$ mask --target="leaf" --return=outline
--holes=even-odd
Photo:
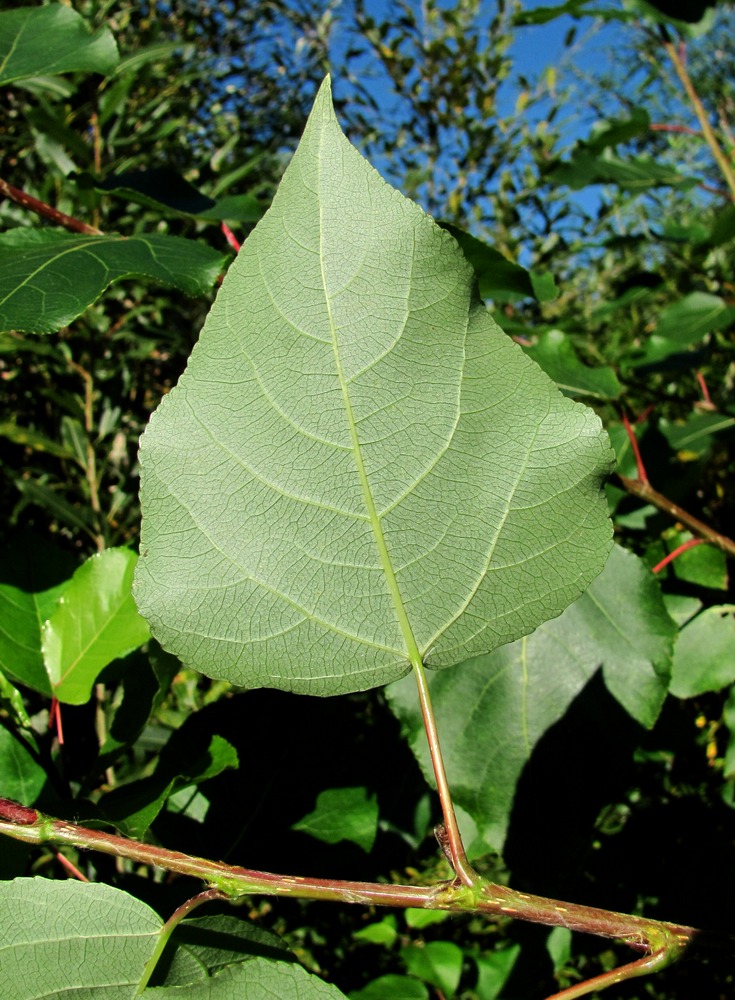
[[[0,669],[12,682],[22,684],[47,696],[51,696],[51,688],[43,661],[41,646],[41,630],[44,622],[51,614],[68,583],[68,579],[74,568],[74,561],[63,551],[30,533],[18,531],[11,544],[3,551],[1,563],[3,580],[0,584]]]
[[[663,309],[654,336],[670,341],[680,347],[691,345],[713,330],[720,329],[725,330],[735,319],[735,307],[725,305],[724,300],[717,296],[702,292],[693,292]]]
[[[415,929],[423,929],[431,925],[444,922],[450,915],[448,911],[412,908],[407,908],[404,912],[404,917],[408,926]]]
[[[735,606],[726,605],[707,608],[687,623],[680,633],[674,653],[670,691],[677,698],[692,698],[708,692],[717,691],[735,682]]]
[[[463,230],[448,223],[441,223],[442,227],[456,239],[464,255],[475,271],[478,281],[479,292],[482,297],[503,301],[508,298],[533,297],[542,302],[554,299],[558,293],[552,276],[548,274],[538,275],[509,260],[497,250]]]
[[[86,236],[43,229],[17,228],[0,235],[0,329],[47,333],[70,323],[100,296],[109,285],[120,280],[132,278],[161,283],[193,296],[204,294],[214,284],[227,258],[200,242],[162,234],[153,234],[125,237],[113,235]]]
[[[292,829],[306,833],[324,842],[332,844],[345,840],[353,841],[367,853],[371,851],[376,837],[379,811],[376,796],[368,796],[365,787],[328,789],[318,795],[315,809],[292,826]]]
[[[352,937],[357,940],[363,941],[388,947],[392,946],[398,936],[395,916],[391,914],[380,921],[372,923],[358,931],[353,932]]]
[[[238,753],[229,742],[218,734],[213,734],[203,748],[196,739],[190,739],[183,726],[178,732],[174,733],[160,754],[155,773],[114,789],[100,798],[99,805],[106,817],[128,836],[141,838],[158,816],[170,796],[178,790],[191,785],[197,785],[229,769],[237,769],[239,765]]]
[[[518,944],[474,956],[478,974],[475,990],[478,1000],[496,1000],[499,996],[515,965],[522,949]]]
[[[271,208],[250,236],[225,280],[183,377],[155,413],[142,440],[143,532],[135,595],[158,640],[189,666],[236,683],[332,696],[397,680],[420,656],[437,669],[510,641],[563,610],[600,571],[611,540],[600,483],[610,466],[610,447],[593,412],[564,398],[542,372],[501,332],[472,292],[474,278],[455,242],[418,208],[384,183],[338,129],[326,82]]]
[[[28,806],[33,805],[44,786],[47,778],[45,771],[29,751],[26,745],[15,737],[8,729],[0,724],[0,794]]]
[[[42,628],[42,653],[53,693],[62,703],[82,704],[89,700],[92,688],[102,669],[114,660],[127,654],[147,640],[149,633],[147,624],[138,613],[130,591],[137,556],[126,548],[113,548],[93,555],[77,570],[58,603],[57,608]]]
[[[350,1000],[429,1000],[429,993],[425,985],[417,980],[406,976],[388,974],[377,978],[360,990],[350,992],[349,996]]]
[[[536,361],[561,390],[572,395],[579,395],[602,399],[616,399],[620,396],[622,388],[613,370],[608,367],[593,368],[581,362],[568,336],[560,330],[550,330],[540,336],[536,344],[524,348],[525,353]]]
[[[212,975],[225,966],[259,957],[288,962],[296,962],[295,957],[281,938],[255,924],[231,914],[217,914],[183,921],[177,926],[173,934],[170,945],[177,953],[186,952],[193,956]],[[166,975],[166,985],[186,985],[186,983],[174,983],[170,974]]]
[[[338,1000],[345,996],[338,988],[320,980],[298,965],[281,961],[276,962],[263,958],[254,958],[246,962],[224,967],[211,978],[188,986],[160,987],[144,991],[143,996],[152,1000],[242,1000]]]
[[[728,589],[727,561],[724,552],[710,544],[701,544],[682,552],[665,568],[664,573],[668,570],[678,579],[703,587],[724,591]],[[694,536],[689,532],[685,532],[672,528],[665,531],[662,536],[666,553],[670,553],[683,544],[692,540]]]
[[[671,166],[648,157],[629,157],[622,159],[608,152],[598,156],[583,150],[574,155],[570,161],[561,162],[546,173],[546,179],[555,184],[566,184],[574,191],[593,184],[615,183],[625,190],[637,191],[660,186],[667,186],[686,190],[697,185],[696,179],[681,174]]]
[[[114,70],[119,60],[116,43],[109,29],[105,26],[91,35],[83,18],[64,4],[50,4],[42,7],[10,10],[0,13],[0,85],[25,78],[77,71],[106,74]]]
[[[0,995],[11,1000],[40,1000],[52,997],[73,996],[82,1000],[129,1000],[155,945],[162,921],[148,906],[123,892],[102,884],[83,884],[77,881],[20,878],[0,885]]]
[[[401,956],[409,972],[440,990],[448,997],[454,996],[461,977],[464,958],[462,950],[453,942],[443,941],[433,941],[427,944],[414,944],[402,950]]]
[[[600,666],[608,689],[631,715],[644,725],[653,726],[665,697],[676,626],[665,611],[658,584],[640,559],[616,545],[605,568],[586,593],[554,621],[547,622],[528,637],[460,665],[451,672],[428,676],[438,728],[442,735],[447,776],[455,801],[472,816],[487,848],[502,849],[518,779],[538,740],[563,714]],[[428,781],[434,783],[423,725],[410,677],[386,689],[390,706],[406,729],[412,749]]]

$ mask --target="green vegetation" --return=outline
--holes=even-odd
[[[506,1000],[537,997],[722,998],[732,991],[731,862],[735,798],[735,605],[731,590],[733,491],[733,161],[732,8],[585,4],[486,13],[480,2],[401,4],[383,21],[367,10],[277,3],[242,11],[183,2],[166,6],[50,4],[0,12],[0,84],[3,89],[0,263],[0,493],[7,514],[0,530],[0,865],[1,995],[9,1000],[56,996],[229,998]],[[514,76],[512,43],[566,14],[615,26],[620,79],[543,69],[535,80]],[[570,103],[584,93],[570,141]]]

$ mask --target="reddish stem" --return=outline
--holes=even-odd
[[[64,744],[64,737],[60,703],[54,695],[51,701],[48,729],[52,729],[56,727],[58,742],[62,747]]]
[[[0,177],[0,193],[25,208],[29,209],[44,218],[71,231],[87,235],[104,235],[102,231],[62,212],[28,194],[22,190],[11,186]]]
[[[677,547],[656,565],[652,569],[652,573],[657,574],[667,565],[684,552],[696,546],[703,544],[707,544],[706,540],[701,538],[693,538],[683,543]]]
[[[83,882],[89,882],[90,880],[67,858],[60,852],[57,852],[56,857],[60,864],[68,870],[73,877]]]
[[[696,372],[696,377],[701,390],[704,403],[709,407],[715,410],[715,406],[713,403],[703,374],[699,371]]]
[[[635,433],[626,414],[622,413],[622,422],[631,444],[636,462],[639,480],[647,485],[649,482],[636,437]]]
[[[683,125],[653,124],[653,123],[648,127],[654,131],[659,131],[686,134],[704,138],[702,132]]]
[[[237,252],[239,252],[241,245],[229,227],[225,222],[221,222],[221,230],[230,246]]]

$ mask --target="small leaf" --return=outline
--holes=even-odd
[[[184,375],[153,416],[141,446],[143,529],[135,595],[158,640],[188,666],[241,685],[273,687],[322,696],[361,690],[396,680],[421,657],[436,670],[515,639],[564,609],[600,571],[609,550],[611,531],[600,483],[610,467],[611,451],[597,416],[566,398],[495,324],[474,292],[474,275],[453,239],[418,208],[388,186],[349,143],[336,122],[326,81],[270,209],[249,237],[229,271]]]
[[[389,947],[393,944],[398,936],[395,917],[392,914],[378,922],[372,923],[358,931],[353,932],[353,938],[357,940]]]
[[[315,810],[292,826],[292,829],[306,833],[327,843],[336,843],[342,840],[353,841],[367,853],[372,849],[377,831],[378,817],[378,808],[376,796],[368,796],[365,787],[358,788],[342,788],[325,790],[318,795]]]
[[[608,367],[590,367],[580,361],[569,337],[560,330],[550,330],[540,336],[534,346],[524,347],[525,353],[534,359],[557,385],[560,390],[573,396],[578,395],[607,400],[616,399],[620,396],[622,388],[613,370]]]
[[[538,740],[564,713],[600,666],[608,689],[639,722],[652,727],[664,702],[676,626],[665,611],[658,583],[641,560],[616,545],[602,574],[562,616],[541,626],[533,634],[482,657],[471,659],[450,672],[428,675],[433,705],[443,739],[445,767],[455,800],[471,815],[488,848],[502,849],[518,779]],[[412,678],[407,678],[386,689],[390,707],[408,731],[411,746],[429,783],[434,782]]]
[[[17,228],[0,235],[0,329],[48,333],[72,322],[114,282],[131,278],[164,284],[194,296],[205,294],[216,280],[227,258],[198,241],[160,234],[132,236],[86,236],[49,230]]]
[[[448,919],[450,915],[447,911],[425,909],[409,908],[404,911],[404,917],[407,925],[414,929],[423,929],[434,924],[441,923]]]
[[[409,972],[440,990],[449,998],[455,994],[461,977],[464,958],[462,950],[453,942],[443,941],[433,941],[424,945],[415,944],[403,950],[400,955]]]
[[[516,963],[521,951],[520,944],[473,956],[477,967],[478,978],[475,990],[478,1000],[497,1000]]]
[[[210,975],[214,975],[218,970],[226,966],[246,961],[259,957],[288,962],[296,962],[295,957],[281,938],[267,930],[245,919],[229,914],[216,914],[183,921],[176,927],[170,945],[179,950],[185,950],[194,956],[205,968]],[[177,984],[167,977],[166,984],[172,986]]]
[[[724,552],[710,544],[700,544],[680,553],[664,570],[672,573],[677,579],[703,587],[724,591],[728,589],[727,561]],[[694,536],[689,532],[679,531],[674,528],[666,531],[662,537],[668,554],[681,545],[692,540]]]
[[[0,85],[26,78],[76,71],[107,74],[114,70],[119,60],[116,42],[106,26],[91,34],[83,18],[65,4],[57,3],[35,8],[25,7],[0,13]]]
[[[705,693],[722,689],[735,681],[735,608],[731,605],[708,607],[695,617],[682,629],[675,647],[670,692],[678,698],[691,698]]]
[[[374,980],[361,990],[350,992],[349,996],[350,1000],[429,1000],[429,993],[425,985],[417,980],[406,976],[388,974]]]
[[[147,640],[149,633],[147,624],[138,613],[131,594],[131,584],[137,556],[127,548],[112,548],[91,556],[76,572],[59,601],[58,606],[44,626],[42,634],[42,651],[53,694],[63,703],[83,704],[90,698],[92,688],[102,669],[114,660],[127,654]]]

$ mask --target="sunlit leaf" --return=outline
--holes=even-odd
[[[60,3],[37,7],[25,7],[0,13],[0,85],[30,77],[78,71],[94,72],[104,74],[111,72],[120,60],[112,33],[106,26],[91,34],[83,18],[70,7]]]
[[[157,638],[188,665],[236,683],[328,695],[364,689],[401,677],[420,656],[433,668],[442,668],[515,639],[565,609],[602,569],[611,537],[600,485],[612,457],[598,419],[590,410],[563,397],[543,372],[499,330],[473,292],[474,276],[451,236],[381,179],[338,129],[326,83],[271,208],[246,242],[226,279],[184,375],[151,420],[141,449],[143,532],[135,595]]]
[[[193,296],[202,295],[212,287],[227,257],[198,241],[162,234],[154,234],[126,237],[114,235],[88,236],[47,229],[16,228],[0,235],[0,329],[47,333],[71,322],[99,297],[110,284],[128,277],[167,285]]]
[[[318,795],[315,809],[292,826],[293,829],[306,833],[327,843],[336,843],[343,840],[353,841],[367,853],[371,850],[376,836],[379,812],[376,797],[368,795],[365,788],[350,788],[327,789]]]
[[[712,691],[718,691],[735,681],[735,607],[731,605],[708,607],[687,623],[680,633],[674,653],[671,683],[671,693],[680,698],[690,698]]]
[[[149,635],[148,625],[138,613],[131,594],[132,577],[137,557],[132,551],[122,548],[112,548],[96,554],[88,559],[77,571],[59,599],[58,605],[44,625],[42,632],[42,653],[53,693],[60,701],[72,704],[82,704],[89,699],[92,687],[102,669],[114,660],[130,652],[145,642]]]

